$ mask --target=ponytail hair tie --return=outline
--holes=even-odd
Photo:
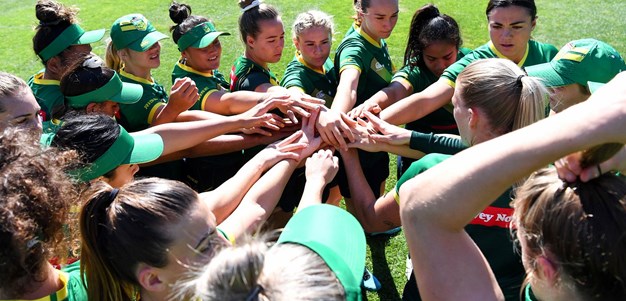
[[[264,289],[260,284],[256,284],[248,295],[245,300],[247,301],[251,301],[258,300],[258,296],[260,292],[264,290]]]
[[[241,12],[244,13],[249,10],[253,8],[258,7],[261,3],[261,1],[259,0],[255,0],[252,2],[247,6],[241,9]]]
[[[117,188],[115,188],[110,191],[109,192],[108,203],[107,207],[114,201],[117,196],[119,192],[119,189]]]
[[[518,75],[516,82],[517,85],[522,86],[523,86],[522,79],[524,77],[528,75],[525,74],[522,74]]]

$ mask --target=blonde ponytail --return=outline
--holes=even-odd
[[[114,70],[118,73],[123,67],[123,63],[117,52],[118,51],[111,41],[109,41],[107,45],[106,53],[105,58],[105,62],[107,67]]]
[[[544,117],[547,104],[548,94],[546,88],[535,78],[528,77],[518,66],[509,60],[503,59],[482,59],[472,63],[461,72],[457,80],[459,95],[467,107],[477,108],[486,115],[494,135],[502,135],[538,121]]]
[[[513,123],[512,131],[522,128],[538,121],[544,118],[546,114],[546,109],[549,104],[548,99],[548,91],[538,78],[526,76],[525,74],[518,74],[517,80],[521,86],[521,91],[518,104]]]

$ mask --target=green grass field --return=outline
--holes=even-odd
[[[620,53],[626,53],[626,23],[623,18],[626,13],[626,5],[620,0],[537,0],[539,18],[534,34],[534,39],[553,44],[559,48],[569,40],[593,37],[613,45]],[[34,10],[35,0],[0,0],[0,36],[3,40],[0,49],[0,70],[13,73],[26,79],[43,67],[32,50],[33,29],[37,22]],[[74,4],[81,8],[79,15],[83,29],[109,28],[116,18],[129,13],[142,13],[162,32],[166,33],[172,24],[167,11],[170,1],[160,0],[136,0],[132,1],[110,0],[93,1],[81,0],[65,0],[65,4]],[[406,280],[404,273],[407,251],[403,235],[401,234],[389,239],[369,239],[368,265],[383,284],[383,289],[376,293],[368,293],[368,300],[399,300]],[[353,13],[350,0],[307,0],[303,1],[285,0],[266,0],[281,10],[287,38],[285,51],[281,62],[271,68],[280,77],[286,65],[292,58],[295,50],[290,41],[290,26],[297,14],[308,9],[319,9],[334,15],[336,30],[334,41],[336,47],[351,23],[350,17]],[[191,0],[184,2],[191,5],[195,14],[209,17],[215,22],[218,30],[231,32],[234,36],[221,38],[223,51],[221,72],[227,73],[233,60],[244,51],[238,36],[237,19],[240,13],[235,0]],[[474,48],[485,43],[488,39],[485,14],[486,0],[438,0],[433,2],[438,5],[441,11],[454,17],[460,24],[465,47]],[[420,0],[400,0],[400,17],[394,32],[388,41],[391,56],[396,66],[401,66],[411,16],[416,9],[429,2]],[[162,45],[161,67],[152,73],[157,81],[169,88],[171,70],[179,55],[176,47],[171,40],[163,40]],[[386,184],[390,190],[395,184],[395,157],[391,160],[393,177]],[[104,55],[105,41],[93,45],[95,54]]]

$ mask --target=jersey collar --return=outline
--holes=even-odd
[[[193,68],[182,63],[182,59],[177,62],[177,66],[186,72],[196,74],[205,77],[213,77],[214,73],[213,71],[207,72],[203,72],[193,69]]]
[[[36,74],[33,79],[33,81],[35,84],[42,85],[54,85],[58,86],[60,85],[60,81],[56,80],[46,79],[43,78],[45,71],[41,71],[41,72]]]
[[[383,48],[382,47],[381,43],[380,43],[375,40],[364,31],[363,31],[361,27],[359,26],[360,27],[355,27],[355,31],[371,44],[379,48]],[[381,42],[383,41],[382,39]]]
[[[297,51],[296,52],[296,57],[299,62],[306,67],[322,75],[324,75],[326,74],[326,70],[325,70],[323,65],[322,68],[323,69],[317,69],[312,66],[311,66],[302,58],[301,54]]]
[[[62,288],[55,292],[49,295],[42,298],[36,299],[36,301],[50,301],[67,300],[68,296],[68,287],[67,287],[69,279],[69,275],[65,272],[61,271],[59,271],[59,279],[62,283]],[[16,300],[14,301],[18,301],[20,300]]]
[[[488,45],[491,50],[500,58],[510,59],[497,50],[497,49],[493,43],[492,41],[489,41]],[[527,58],[529,53],[530,45],[530,40],[527,44],[524,56],[523,57],[517,65],[520,67],[524,66],[525,61]]]
[[[122,69],[119,73],[122,76],[128,78],[137,82],[145,84],[152,85],[155,83],[153,78],[152,77],[149,79],[142,78],[129,73]]]

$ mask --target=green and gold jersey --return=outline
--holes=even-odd
[[[209,96],[214,92],[219,91],[228,91],[228,84],[223,75],[219,71],[215,70],[211,72],[200,72],[186,65],[184,65],[180,60],[175,66],[172,73],[172,85],[176,79],[188,77],[194,81],[198,89],[199,99],[189,110],[199,110],[212,111],[205,107]]]
[[[51,120],[55,115],[64,110],[64,96],[60,90],[60,82],[57,80],[53,80],[43,79],[45,69],[42,69],[28,80],[28,84],[44,114],[43,116],[43,121]]]
[[[414,131],[418,131],[424,133],[437,133],[458,134],[458,129],[452,113],[451,108],[446,107],[442,107],[423,117],[407,124],[406,128]],[[438,79],[428,68],[419,66],[411,66],[407,64],[403,67],[393,76],[392,81],[405,83],[411,86],[414,93],[419,93],[438,80]],[[461,59],[472,50],[468,48],[461,48],[457,54],[457,62]]]
[[[519,254],[515,251],[509,227],[513,217],[513,210],[510,206],[512,189],[508,189],[481,212],[466,226],[465,230],[478,246],[490,265],[505,296],[506,300],[519,300],[520,288],[525,276],[525,272]],[[397,182],[395,190],[396,200],[399,200],[400,187],[407,181],[452,156],[451,155],[435,154],[429,154],[412,164]]]
[[[389,85],[395,70],[389,55],[386,42],[383,40],[379,43],[373,39],[358,26],[345,37],[337,49],[334,62],[335,69],[339,78],[342,71],[348,68],[355,68],[360,71],[359,81],[357,89],[357,98],[355,106],[359,105],[379,91]]]
[[[334,96],[335,96],[338,83],[332,60],[327,59],[323,66],[323,70],[317,70],[306,63],[300,55],[296,54],[293,60],[288,64],[280,86],[287,88],[296,87],[303,91],[302,92],[317,98],[324,99],[327,107],[331,107]]]
[[[448,84],[453,87],[454,87],[456,79],[462,70],[471,63],[476,60],[488,58],[502,58],[509,59],[497,50],[491,41],[489,42],[479,47],[465,56],[460,60],[446,69],[443,74],[442,77],[448,80]],[[557,48],[552,45],[530,40],[526,49],[526,53],[522,59],[518,64],[519,67],[533,66],[551,61],[555,57],[558,52]]]
[[[139,84],[143,87],[143,94],[141,98],[137,103],[131,104],[119,104],[120,108],[120,124],[129,132],[134,132],[146,129],[152,124],[155,114],[160,107],[166,105],[168,101],[168,97],[167,93],[162,86],[154,81],[153,79],[149,80],[135,76],[122,70],[119,73],[121,81],[130,83]]]
[[[87,300],[87,293],[83,281],[81,281],[80,272],[80,261],[77,261],[63,268],[59,273],[59,279],[62,283],[62,287],[55,292],[45,297],[37,299],[39,301],[83,301]]]
[[[266,69],[247,58],[241,55],[234,63],[231,69],[230,78],[230,90],[233,92],[242,90],[253,91],[261,84],[269,83],[272,85],[278,85],[277,77],[268,69]]]

